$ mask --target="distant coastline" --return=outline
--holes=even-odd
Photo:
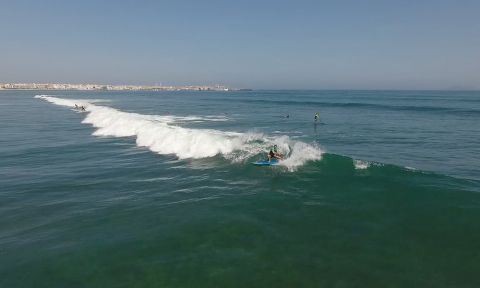
[[[72,90],[89,91],[94,90],[117,91],[248,91],[251,89],[241,89],[231,88],[221,85],[216,85],[212,86],[206,85],[173,86],[153,85],[154,86],[134,85],[117,85],[95,84],[77,84],[55,83],[0,83],[0,90]]]

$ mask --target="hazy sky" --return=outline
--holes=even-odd
[[[235,87],[261,88],[324,89],[348,88],[354,89],[480,89],[480,1],[457,0],[373,1],[369,0],[293,1],[192,1],[44,1],[0,0],[0,82],[53,82],[129,84],[224,84]]]

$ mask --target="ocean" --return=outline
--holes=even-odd
[[[480,287],[480,92],[458,91],[264,91],[227,92],[143,91],[0,91],[0,281],[0,287],[435,287]],[[258,167],[251,163],[263,159],[274,144],[287,156],[278,166]],[[313,121],[316,112],[321,114],[318,122]],[[83,105],[86,111],[74,108]]]

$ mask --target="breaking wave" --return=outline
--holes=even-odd
[[[234,162],[241,162],[260,154],[264,154],[273,144],[278,145],[280,152],[288,156],[279,163],[290,170],[294,170],[308,161],[318,160],[322,158],[323,151],[315,145],[293,140],[286,136],[270,136],[259,133],[247,133],[231,132],[209,129],[197,129],[182,127],[178,125],[190,121],[227,121],[228,119],[222,116],[210,116],[204,117],[194,116],[182,117],[170,115],[163,116],[157,115],[147,115],[125,112],[106,106],[94,105],[102,100],[67,99],[44,95],[38,95],[34,97],[42,99],[54,104],[73,108],[77,105],[85,107],[86,116],[82,123],[90,124],[97,129],[92,135],[99,136],[128,137],[135,137],[137,146],[146,147],[152,151],[161,154],[175,154],[179,159],[212,157],[218,155]]]

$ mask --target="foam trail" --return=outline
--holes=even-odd
[[[175,154],[179,159],[192,158],[202,158],[220,155],[235,162],[240,162],[264,152],[274,144],[278,145],[281,152],[289,156],[286,160],[280,161],[280,164],[292,170],[308,161],[321,159],[322,152],[320,148],[302,142],[290,140],[288,136],[269,137],[259,133],[244,133],[230,132],[208,129],[194,129],[173,125],[187,121],[217,121],[223,118],[217,118],[213,116],[203,117],[192,116],[186,117],[150,115],[145,115],[120,111],[110,107],[95,105],[99,100],[88,100],[66,99],[43,95],[37,95],[36,97],[57,105],[74,108],[76,104],[84,107],[88,113],[82,123],[87,123],[97,128],[93,135],[98,136],[129,137],[135,137],[137,146],[146,147],[152,151],[161,154]]]

